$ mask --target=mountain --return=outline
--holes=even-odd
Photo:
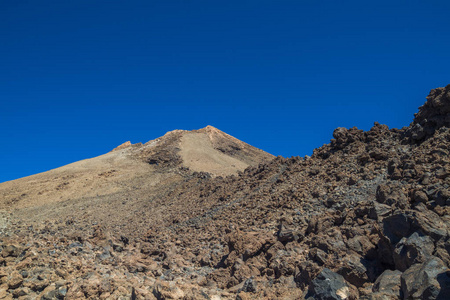
[[[105,155],[25,178],[0,184],[1,221],[0,298],[85,299],[450,299],[450,217],[450,85],[432,91],[410,125],[400,129],[392,129],[377,123],[367,132],[354,128],[337,128],[330,143],[314,150],[312,157],[275,158],[210,126],[196,131],[176,130],[145,144],[125,143]]]
[[[151,197],[159,197],[191,176],[215,177],[236,174],[247,168],[273,159],[272,155],[243,142],[211,126],[192,131],[176,130],[167,133],[161,137],[143,144],[133,144],[127,142],[117,147],[110,152],[97,157],[77,162],[46,172],[0,184],[0,210],[15,210],[21,217],[39,222],[51,218],[70,218],[74,211],[82,210],[95,221],[101,218],[103,226],[122,222],[124,214],[141,209],[142,202],[150,201]],[[124,212],[124,200],[128,203]]]

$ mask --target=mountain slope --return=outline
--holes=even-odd
[[[180,170],[190,169],[197,172],[206,172],[213,176],[224,176],[234,174],[250,166],[271,160],[273,156],[236,139],[211,126],[202,129],[193,131],[186,131],[178,130],[170,132],[160,138],[150,141],[144,145],[140,144],[133,145],[129,142],[119,146],[111,152],[97,157],[77,162],[43,173],[0,184],[0,209],[15,209],[85,198],[110,195],[128,191],[139,186],[139,189],[150,189],[166,180],[175,180],[179,179]]]
[[[401,129],[392,129],[377,123],[367,132],[354,128],[339,128],[334,131],[331,142],[316,150],[311,157],[277,158],[253,166],[229,176],[214,176],[196,170],[217,170],[220,165],[226,167],[236,159],[250,166],[256,150],[245,146],[212,128],[192,132],[174,131],[161,138],[143,145],[126,145],[111,153],[127,153],[137,161],[147,163],[161,178],[151,189],[147,176],[134,178],[125,190],[103,195],[47,204],[39,207],[27,206],[2,214],[2,248],[0,264],[4,295],[44,296],[49,299],[372,299],[450,299],[450,210],[450,85],[432,91],[411,124]],[[23,186],[17,185],[13,193],[18,193]],[[197,159],[210,155],[204,162]],[[191,145],[202,145],[197,150]]]

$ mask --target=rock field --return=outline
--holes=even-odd
[[[211,127],[194,132],[176,131],[144,145],[125,143],[96,162],[94,170],[90,162],[63,167],[60,171],[0,184],[0,299],[340,299],[450,299],[450,85],[432,90],[410,125],[401,129],[392,129],[377,123],[367,132],[354,128],[337,128],[330,143],[314,150],[312,157],[274,158]]]

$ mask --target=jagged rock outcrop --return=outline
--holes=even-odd
[[[127,141],[113,149],[111,152],[117,151],[123,149],[127,148],[133,145],[131,143],[130,141]]]
[[[432,136],[434,132],[442,127],[450,128],[450,85],[448,85],[444,88],[438,88],[431,91],[424,105],[419,108],[419,112],[415,116],[415,118],[408,131],[408,133],[414,141],[420,141]]]

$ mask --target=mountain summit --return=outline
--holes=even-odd
[[[182,130],[176,130],[166,133],[163,137],[147,142],[145,145],[136,147],[135,151],[143,160],[155,165],[168,166],[179,165],[198,172],[205,172],[209,173],[213,176],[225,176],[235,174],[239,171],[242,171],[249,166],[253,166],[271,160],[274,156],[241,141],[225,133],[210,125],[202,129],[190,131]]]

